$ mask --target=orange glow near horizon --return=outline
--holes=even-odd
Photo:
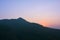
[[[48,26],[50,24],[46,21],[43,20],[39,22],[38,23],[44,26]]]
[[[51,22],[43,19],[41,20],[37,18],[32,19],[34,18],[26,18],[28,21],[40,24],[44,26],[48,26],[52,23]]]

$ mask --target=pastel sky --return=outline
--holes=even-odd
[[[45,26],[48,26],[54,28],[59,28],[60,30],[60,0],[0,0],[0,19],[5,19],[16,18],[21,17],[29,21],[34,22],[41,24]]]

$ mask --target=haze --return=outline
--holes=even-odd
[[[12,19],[16,18],[21,17],[29,21],[39,23],[37,24],[42,24],[42,25],[54,28],[59,28],[60,30],[60,0],[0,0],[0,19],[10,19],[14,18]]]

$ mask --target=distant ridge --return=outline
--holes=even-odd
[[[45,27],[42,25],[35,23],[33,23],[29,22],[22,18],[17,18],[19,19],[8,19],[0,20],[0,40],[60,40],[60,30],[56,29],[49,28]]]
[[[20,17],[16,20],[19,20],[26,21],[26,20]]]

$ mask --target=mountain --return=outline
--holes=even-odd
[[[45,27],[42,25],[35,23],[33,23],[29,22],[22,18],[17,18],[19,19],[6,19],[0,20],[0,40],[60,40],[60,30],[56,29],[49,28]]]

